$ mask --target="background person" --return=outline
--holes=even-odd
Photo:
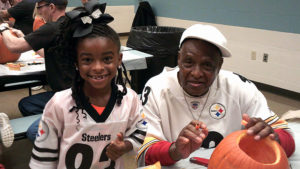
[[[44,19],[42,17],[38,12],[37,8],[36,7],[38,6],[37,2],[33,13],[34,22],[33,23],[33,31],[35,31],[39,28],[46,23]]]
[[[25,0],[17,1],[15,0],[14,4],[11,8],[3,10],[0,11],[0,17],[4,20],[8,21],[11,16],[14,20],[15,21],[10,21],[10,26],[13,26],[13,28],[17,29],[22,31],[25,35],[32,32],[33,20],[33,18],[32,17],[35,5],[36,4],[32,1],[34,0]]]
[[[9,50],[16,53],[20,53],[31,50],[38,51],[41,56],[45,56],[45,65],[46,71],[47,81],[52,90],[23,98],[19,103],[19,109],[23,116],[27,116],[32,115],[44,113],[43,112],[45,105],[50,99],[54,94],[57,91],[63,90],[71,87],[73,78],[75,74],[73,65],[65,65],[61,62],[64,56],[56,55],[48,49],[57,45],[56,40],[59,30],[60,25],[65,19],[65,11],[68,1],[66,0],[37,0],[37,11],[47,23],[42,26],[37,30],[25,36],[21,36],[21,31],[15,31],[20,37],[16,37],[10,33],[7,29],[2,32],[3,40]],[[27,135],[30,140],[34,141],[38,130],[39,118],[30,126],[28,130]],[[3,24],[0,27],[7,27],[7,25]]]
[[[249,135],[253,135],[255,140],[259,140],[265,137],[270,137],[279,142],[285,151],[288,157],[294,152],[295,146],[293,138],[285,121],[279,119],[277,115],[269,109],[265,98],[252,82],[241,76],[232,72],[221,70],[223,62],[223,57],[230,57],[230,52],[226,47],[227,41],[220,31],[213,26],[196,24],[185,30],[180,41],[180,49],[178,53],[178,67],[172,68],[165,68],[163,72],[149,80],[146,85],[142,94],[142,101],[145,114],[149,123],[146,140],[144,144],[140,149],[138,157],[140,166],[152,164],[159,160],[162,165],[171,165],[182,159],[186,158],[195,151],[202,151],[198,147],[211,148],[217,146],[222,139],[234,131],[242,129],[241,120],[243,119],[247,121],[246,129]],[[208,131],[207,137],[197,132],[195,124],[204,124]]]

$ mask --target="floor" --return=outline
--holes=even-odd
[[[7,169],[25,169],[29,168],[28,165],[32,148],[32,143],[26,139],[25,139],[14,142],[13,146],[8,149],[6,148],[2,148],[2,155],[0,157],[0,163],[4,163]],[[279,115],[281,115],[289,110],[300,110],[300,93],[294,93],[290,96],[288,92],[278,92],[278,91],[263,87],[264,88],[259,88],[266,97],[271,110],[275,111]],[[0,112],[4,112],[8,114],[10,119],[21,117],[19,110],[17,105],[20,99],[28,95],[28,89],[20,89],[22,90],[17,90],[6,92],[0,92]],[[134,157],[127,155],[126,159],[131,159],[126,162],[126,168],[130,169],[131,168],[135,168]],[[126,45],[127,37],[121,37],[121,41],[122,45]],[[33,91],[33,93],[37,93],[45,91],[44,89],[39,89],[41,90]]]

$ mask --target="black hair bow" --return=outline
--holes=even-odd
[[[85,3],[84,8],[77,8],[67,13],[66,12],[66,16],[70,18],[71,22],[75,23],[75,30],[73,34],[73,37],[82,37],[92,32],[93,28],[93,24],[96,23],[107,24],[113,21],[115,19],[110,15],[105,13],[106,3],[100,4],[96,0],[92,0]]]

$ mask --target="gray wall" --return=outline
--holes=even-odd
[[[158,16],[197,21],[205,22],[228,25],[246,27],[293,33],[300,33],[300,0],[149,0],[155,14]]]
[[[104,0],[106,1],[101,0],[98,2],[102,3],[106,2],[108,4],[106,5],[112,6],[116,6],[129,5],[133,5],[134,3],[134,1],[132,0]],[[80,0],[69,0],[69,2],[68,6],[71,7],[81,6],[82,5]]]
[[[173,18],[205,22],[228,25],[245,27],[262,29],[294,33],[300,33],[300,0],[227,0],[148,0],[156,16],[168,17]],[[108,6],[112,6],[135,5],[136,7],[141,0],[108,0],[104,1],[102,0],[98,2],[106,2]],[[81,6],[81,1],[79,0],[69,0],[69,7]]]

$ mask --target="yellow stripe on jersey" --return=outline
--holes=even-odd
[[[272,116],[271,116],[265,120],[264,121],[270,125],[273,129],[277,129],[279,128],[284,129],[288,129],[288,125],[287,125],[288,123],[284,120],[280,119],[276,114]]]
[[[280,129],[278,128],[283,129],[290,129],[288,127],[288,123],[284,120],[280,119],[279,120],[272,124],[271,123],[271,127],[275,129]]]
[[[141,154],[148,148],[155,143],[159,142],[161,140],[156,139],[158,138],[150,137],[146,137],[144,140],[144,142],[142,146],[140,147],[137,155],[136,160],[138,160]]]
[[[277,121],[279,118],[276,114],[272,116],[271,116],[264,120],[264,121],[270,125]]]

